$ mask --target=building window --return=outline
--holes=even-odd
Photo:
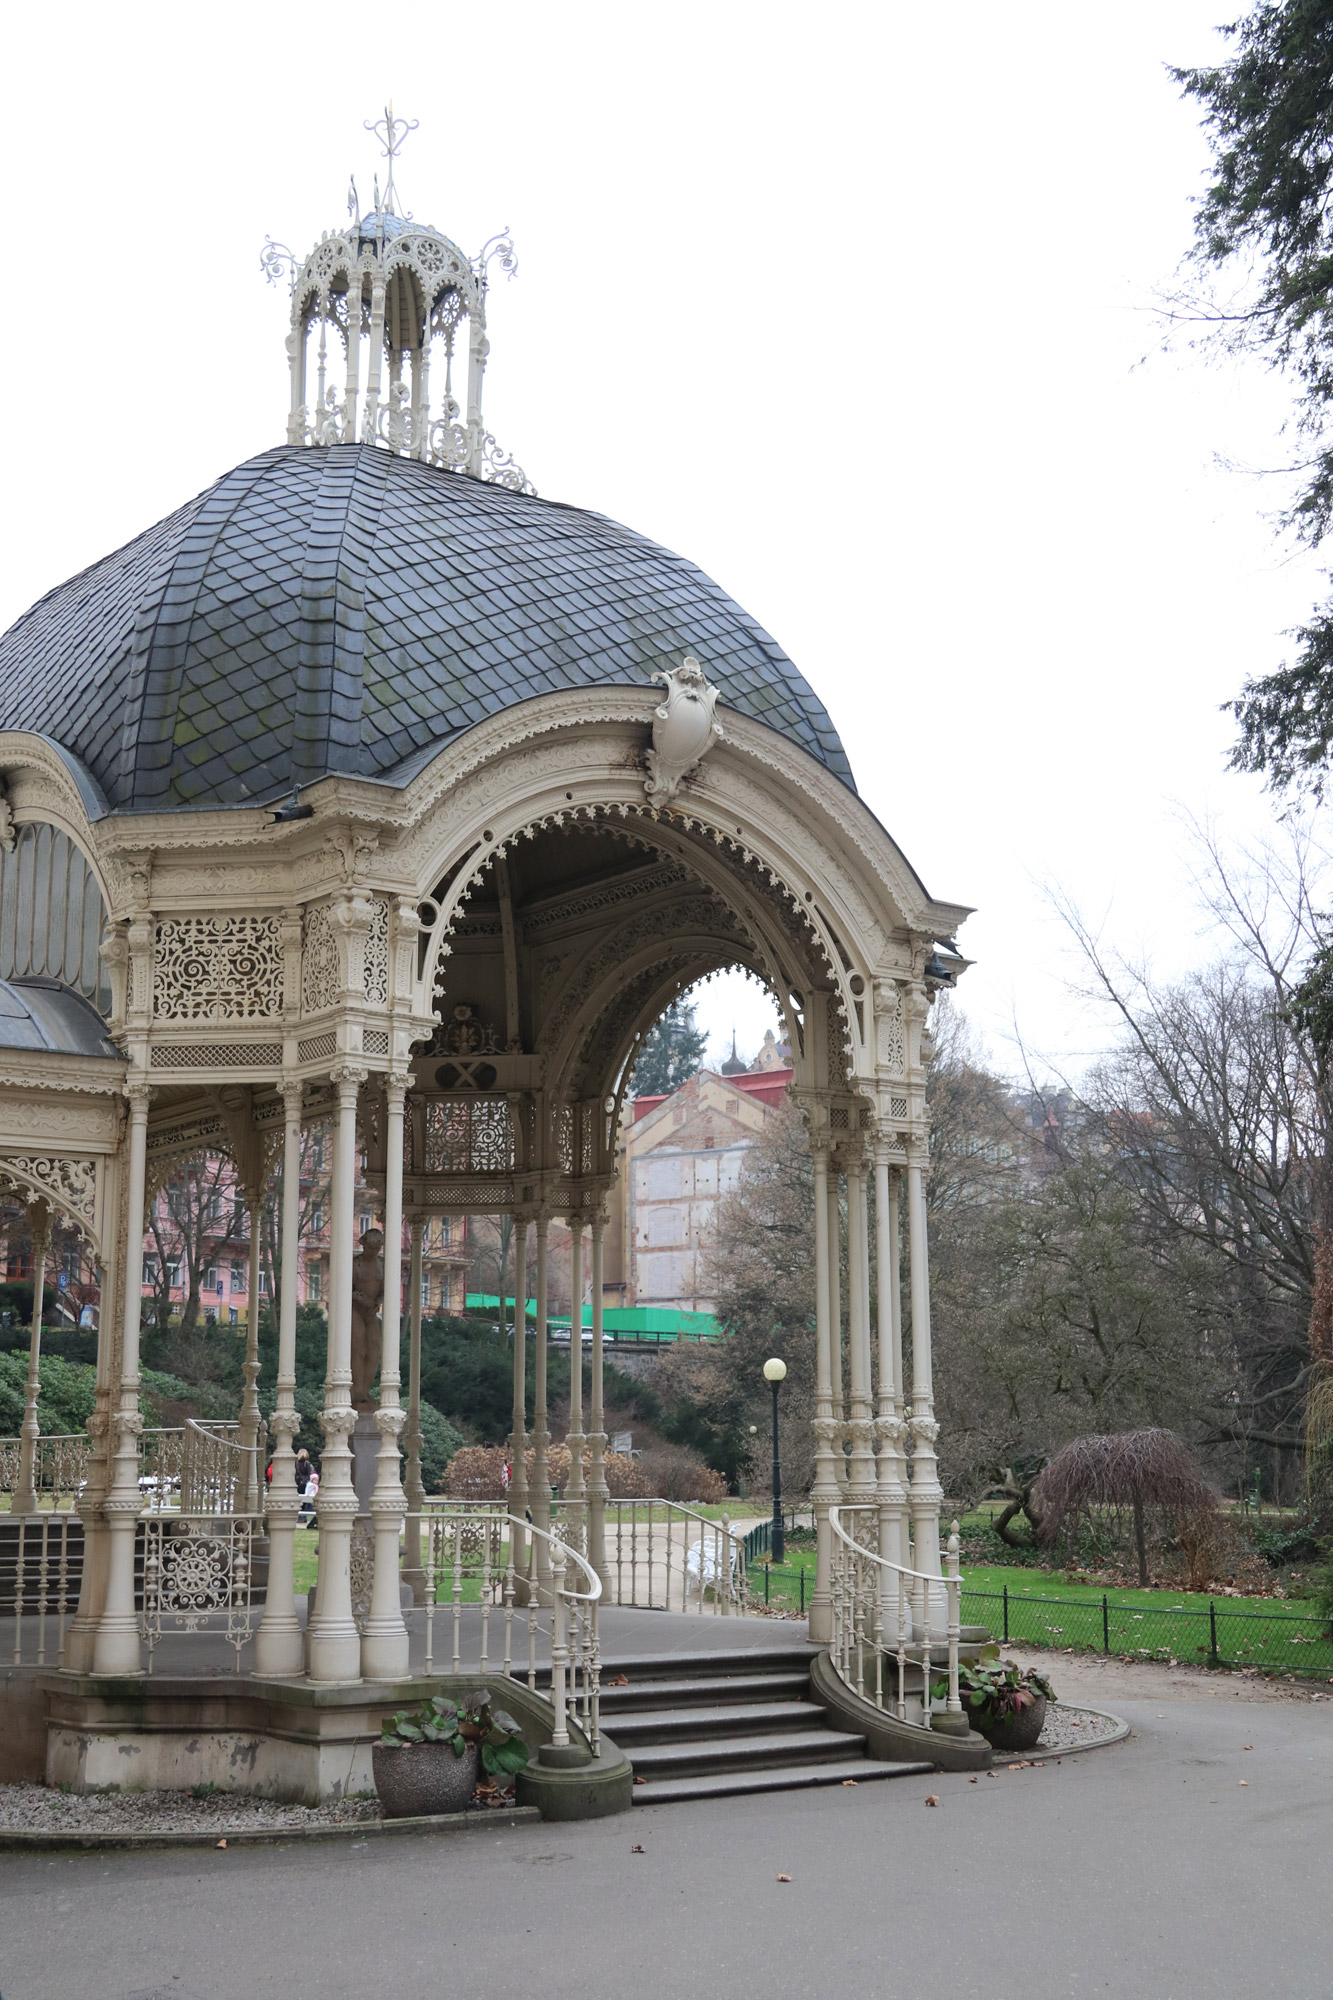
[[[267,1296],[268,1286],[268,1275],[267,1271],[261,1268],[258,1275],[258,1293],[261,1298]]]
[[[421,1282],[421,1300],[422,1306],[428,1308],[430,1303],[430,1279],[429,1274],[423,1272]]]
[[[359,1233],[362,1237],[369,1231],[372,1226],[373,1217],[371,1213],[362,1211],[359,1217]]]
[[[222,1290],[218,1267],[212,1266],[207,1268],[204,1283],[204,1290],[216,1292]]]
[[[310,1226],[311,1233],[316,1236],[322,1235],[324,1228],[324,1212],[321,1206],[317,1206],[311,1211]]]
[[[175,1260],[168,1263],[167,1269],[169,1285],[174,1288],[179,1287],[181,1280],[181,1264],[179,1260]]]
[[[151,1286],[157,1284],[159,1269],[157,1257],[146,1256],[143,1261],[143,1284]]]
[[[230,1267],[230,1288],[233,1293],[244,1293],[247,1288],[248,1279],[245,1264],[233,1262]]]
[[[311,1263],[307,1265],[306,1278],[307,1299],[311,1302],[317,1302],[321,1299],[322,1281],[321,1266],[317,1263]]]

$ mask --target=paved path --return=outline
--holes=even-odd
[[[285,2000],[297,1984],[328,2000],[355,2000],[391,1988],[397,2000],[432,2000],[453,1991],[499,2000],[617,2000],[628,1991],[663,2000],[795,2000],[795,1996],[933,1994],[953,2000],[1244,2000],[1279,1991],[1285,2000],[1322,2000],[1330,1992],[1326,1876],[1333,1831],[1333,1703],[1221,1701],[1154,1691],[1150,1700],[1119,1700],[1136,1734],[1117,1748],[970,1782],[963,1774],[822,1792],[647,1809],[606,1821],[330,1848],[6,1858],[0,1864],[0,1994],[12,2000]]]

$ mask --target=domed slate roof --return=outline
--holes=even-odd
[[[652,672],[694,652],[727,705],[783,733],[851,787],[850,765],[823,706],[776,643],[694,565],[609,520],[362,445],[276,448],[248,461],[134,541],[46,595],[0,639],[0,727],[43,732],[84,764],[115,811],[264,803],[334,772],[404,784],[439,748],[491,715],[548,691],[599,683],[646,687]]]

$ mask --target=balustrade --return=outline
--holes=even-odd
[[[855,1537],[858,1528],[878,1536],[878,1508],[868,1503],[835,1505],[828,1513],[832,1535],[830,1581],[833,1634],[830,1660],[847,1688],[882,1709],[890,1706],[899,1721],[909,1720],[908,1678],[910,1670],[920,1671],[921,1724],[931,1727],[931,1678],[939,1645],[930,1639],[932,1596],[942,1590],[946,1600],[947,1718],[963,1717],[958,1689],[961,1591],[958,1526],[954,1521],[947,1546],[944,1576],[895,1564]],[[886,1670],[894,1689],[886,1692]]]
[[[529,1689],[536,1689],[538,1638],[544,1632],[550,1639],[552,1704],[555,1710],[554,1745],[568,1745],[571,1723],[580,1727],[596,1756],[599,1742],[600,1688],[599,1606],[603,1587],[590,1563],[560,1538],[508,1513],[506,1502],[458,1504],[427,1502],[423,1515],[426,1592],[424,1673],[433,1673],[436,1605],[442,1589],[448,1592],[451,1639],[450,1671],[455,1674],[474,1666],[479,1673],[515,1674],[515,1620],[526,1643],[526,1678]],[[468,1584],[476,1584],[479,1594],[479,1646],[477,1659],[464,1661],[464,1601]],[[491,1635],[497,1612],[502,1633],[498,1663],[492,1659]],[[520,1551],[521,1566],[514,1562],[513,1551]]]
[[[678,1503],[646,1498],[607,1500],[606,1505],[606,1563],[610,1601],[620,1606],[724,1615],[747,1615],[749,1607],[745,1537],[732,1529],[727,1518],[711,1520]]]

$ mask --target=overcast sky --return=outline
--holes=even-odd
[[[0,127],[9,196],[4,348],[8,443],[0,622],[284,433],[286,295],[263,283],[257,255],[267,232],[299,253],[343,219],[349,171],[368,197],[376,148],[361,126],[386,100],[419,122],[399,169],[406,204],[472,249],[507,224],[519,248],[520,275],[493,287],[487,421],[546,496],[597,508],[698,561],[788,649],[841,728],[863,794],[935,894],[977,906],[959,941],[974,960],[959,997],[1006,1067],[1014,1018],[1030,1044],[1076,1063],[1105,1033],[1065,986],[1069,966],[1042,885],[1056,882],[1118,942],[1173,971],[1206,954],[1179,810],[1214,814],[1238,838],[1272,817],[1256,785],[1225,772],[1231,729],[1218,704],[1276,661],[1319,585],[1315,566],[1278,545],[1265,514],[1280,497],[1243,469],[1278,463],[1285,390],[1266,375],[1164,356],[1150,306],[1185,250],[1206,148],[1164,65],[1211,59],[1223,0],[1127,0],[1112,10],[1057,4],[853,7],[762,4],[419,6],[140,7],[128,4],[10,22]],[[704,1006],[709,1031],[757,1044],[767,1009],[745,989],[715,985]]]

